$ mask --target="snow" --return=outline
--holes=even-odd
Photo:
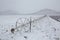
[[[60,38],[60,25],[59,24],[60,24],[60,22],[59,22],[49,17],[49,16],[44,16],[44,15],[2,15],[0,16],[0,38],[1,40],[57,40],[56,38]],[[14,34],[13,33],[11,33],[11,28],[16,28],[15,24],[16,25],[16,21],[18,21],[18,25],[19,27],[17,28],[17,30],[15,30]],[[31,25],[31,33],[29,28],[30,27],[29,23],[28,24],[26,24],[28,22],[30,21],[30,17],[31,17],[32,25]],[[21,26],[22,24],[26,24],[25,26]],[[37,21],[33,21],[33,20],[38,19]],[[20,17],[21,19],[19,19]],[[25,32],[26,30],[27,32]],[[43,16],[44,16],[44,17]],[[42,18],[41,18],[42,17]],[[41,19],[40,18],[41,18]],[[18,20],[17,19],[18,19]],[[19,24],[20,23],[20,24]],[[8,30],[8,31],[7,31]]]

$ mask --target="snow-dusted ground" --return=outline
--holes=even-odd
[[[44,15],[0,15],[0,40],[60,40],[60,22],[56,21],[48,16],[44,16]],[[14,33],[11,32],[11,28],[15,28],[15,30]],[[30,24],[29,21],[30,21],[30,17],[32,22],[31,22],[31,30],[30,30]],[[16,27],[16,22],[17,22],[17,27]],[[23,27],[22,24],[24,24]],[[37,20],[36,19],[37,19]],[[31,32],[30,32],[31,31]]]

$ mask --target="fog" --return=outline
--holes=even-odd
[[[43,9],[48,9],[57,10],[55,11],[60,12],[60,0],[0,0],[0,11],[5,11],[10,10],[15,11],[21,13],[33,13]]]

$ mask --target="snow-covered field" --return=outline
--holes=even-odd
[[[53,19],[48,16],[44,15],[0,15],[0,40],[60,40],[60,22],[57,21]],[[14,33],[11,32],[11,29],[14,28]]]

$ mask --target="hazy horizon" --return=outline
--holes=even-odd
[[[33,13],[43,9],[48,9],[57,10],[55,11],[60,12],[60,0],[0,0],[0,11],[4,11],[11,10],[16,11],[16,12],[25,14],[28,13]]]

